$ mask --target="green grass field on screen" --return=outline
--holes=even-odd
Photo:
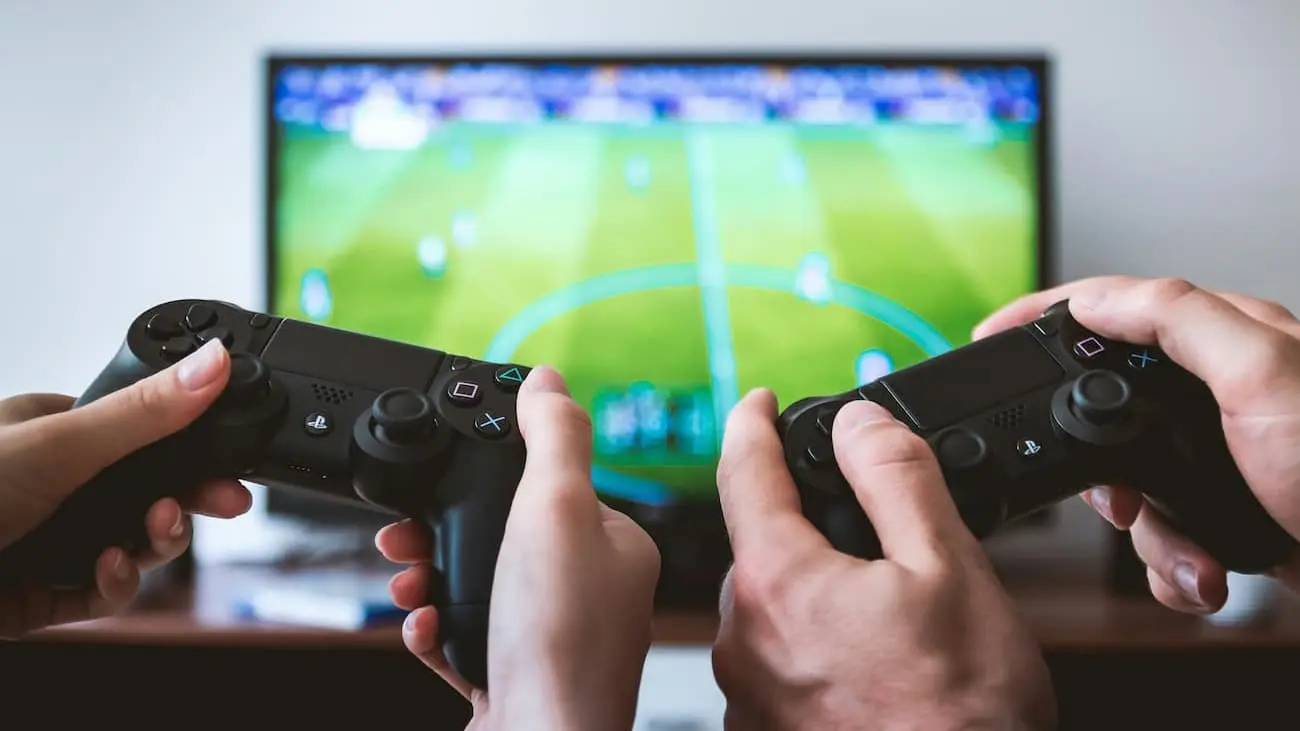
[[[480,358],[555,366],[597,422],[597,461],[605,469],[666,484],[679,497],[713,492],[720,422],[732,404],[752,387],[772,387],[783,406],[803,396],[843,391],[858,386],[860,356],[877,350],[897,369],[968,341],[971,328],[994,308],[1033,288],[1037,278],[1036,161],[1032,127],[998,127],[993,139],[975,139],[966,128],[891,123],[858,128],[789,125],[587,125],[551,122],[531,125],[448,123],[413,150],[360,149],[345,135],[292,127],[281,129],[274,288],[277,313]],[[667,422],[649,426],[674,437],[620,447],[618,433],[636,423],[637,404],[672,403]]]

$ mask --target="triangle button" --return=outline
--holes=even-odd
[[[502,388],[511,392],[515,391],[525,379],[527,374],[527,369],[517,366],[509,365],[500,367],[496,372],[494,378],[495,382]]]

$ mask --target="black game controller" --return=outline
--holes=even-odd
[[[485,363],[429,349],[244,310],[225,303],[187,300],[166,303],[146,311],[133,322],[117,355],[76,402],[83,405],[169,367],[208,340],[220,339],[231,353],[230,381],[219,399],[195,424],[114,464],[67,499],[47,522],[0,553],[0,584],[33,583],[59,587],[93,586],[96,559],[107,547],[119,546],[132,551],[148,546],[142,523],[147,509],[160,498],[177,495],[214,476],[236,477],[274,488],[299,489],[426,521],[435,534],[433,598],[440,617],[441,638],[449,662],[471,683],[486,688],[486,640],[493,575],[509,509],[525,464],[525,448],[516,428],[515,394],[529,369],[513,364]]]
[[[1072,318],[1063,300],[1032,323],[996,334],[885,376],[861,388],[834,396],[803,399],[784,410],[778,422],[788,465],[800,490],[804,513],[839,551],[864,558],[881,557],[879,540],[835,462],[830,433],[837,410],[851,400],[868,399],[883,406],[932,446],[965,523],[979,539],[990,535],[1003,525],[1099,484],[1125,485],[1141,492],[1168,521],[1234,573],[1259,573],[1282,562],[1296,547],[1296,541],[1270,517],[1250,491],[1227,449],[1218,406],[1207,386],[1155,348],[1112,341],[1086,330]]]

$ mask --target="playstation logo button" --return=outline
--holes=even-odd
[[[323,436],[329,433],[332,429],[332,421],[327,413],[321,412],[314,412],[307,416],[303,424],[304,430],[308,435],[315,436]]]

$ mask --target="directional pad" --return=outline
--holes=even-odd
[[[835,465],[835,458],[833,448],[828,444],[815,444],[808,447],[805,451],[805,459],[810,466],[818,470],[829,468]]]
[[[162,357],[169,362],[177,362],[192,353],[197,349],[197,345],[192,338],[182,336],[170,340],[162,346],[161,351]]]
[[[835,404],[821,408],[816,412],[815,424],[818,431],[825,436],[829,436],[832,434],[833,426],[838,411],[842,408],[842,404]]]
[[[207,305],[199,304],[195,304],[190,307],[185,317],[185,324],[188,329],[195,332],[209,328],[217,322],[218,318],[217,314],[213,308]]]
[[[234,339],[233,335],[229,329],[218,326],[203,331],[196,336],[200,342],[205,344],[212,340],[219,340],[228,350],[233,345]]]
[[[146,326],[146,334],[152,339],[158,341],[166,341],[184,334],[183,330],[176,320],[161,313],[152,316]]]

